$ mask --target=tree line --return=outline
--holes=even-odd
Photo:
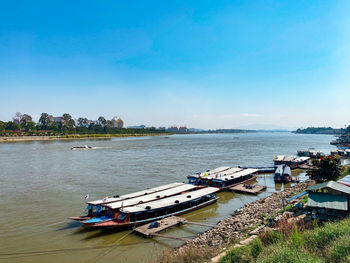
[[[32,117],[28,114],[22,114],[18,111],[10,122],[0,121],[0,133],[3,135],[19,134],[30,135],[49,134],[47,135],[70,134],[140,134],[149,133],[164,132],[164,130],[158,130],[154,127],[142,129],[135,129],[118,127],[114,127],[112,120],[108,120],[101,115],[97,120],[90,120],[84,117],[80,117],[75,121],[69,113],[64,113],[62,116],[56,117],[47,113],[42,113],[37,123],[33,121]]]

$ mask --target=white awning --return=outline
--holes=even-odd
[[[140,191],[128,194],[127,194],[114,198],[113,197],[87,202],[87,204],[96,205],[105,204],[115,202],[132,198],[145,195],[145,194],[149,194],[165,190],[169,189],[182,185],[184,185],[184,183],[170,183],[172,184],[168,184]]]
[[[213,187],[209,187],[183,194],[171,197],[170,197],[155,201],[144,204],[137,205],[121,209],[122,212],[127,213],[141,212],[160,208],[165,208],[170,206],[175,205],[189,201],[199,198],[203,196],[217,192],[220,189]],[[147,206],[150,209],[146,209]]]
[[[166,190],[157,192],[150,194],[145,195],[134,198],[129,199],[111,203],[103,205],[112,209],[120,209],[118,208],[134,205],[136,205],[140,203],[144,203],[159,199],[160,199],[174,195],[197,188],[197,186],[189,184],[185,184]]]

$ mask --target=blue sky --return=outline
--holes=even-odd
[[[343,127],[350,124],[350,1],[139,1],[2,1],[0,12],[0,120],[10,120],[17,111],[30,114],[36,118],[44,111],[57,116],[67,112],[75,118],[84,116],[95,120],[101,115],[110,118],[116,115],[122,117],[128,126],[141,124],[159,126],[182,125],[200,128],[229,128],[257,124],[292,127],[321,126]]]

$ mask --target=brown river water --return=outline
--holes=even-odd
[[[290,133],[261,133],[244,134],[176,135],[165,137],[116,138],[107,140],[45,141],[30,142],[0,143],[0,262],[149,262],[165,248],[182,245],[182,241],[158,238],[144,239],[127,231],[88,231],[82,228],[79,223],[71,222],[67,217],[83,215],[85,208],[84,195],[89,193],[89,200],[99,199],[107,196],[120,195],[173,182],[184,182],[187,175],[221,166],[272,166],[272,157],[278,154],[295,155],[298,149],[307,149],[311,147],[328,153],[333,147],[329,143],[335,137],[327,135],[298,135]],[[258,178],[259,184],[267,185],[267,190],[257,196],[229,193],[219,193],[219,202],[182,216],[192,221],[213,224],[228,217],[237,209],[248,203],[290,186],[277,185],[273,184],[273,175],[267,174]],[[190,238],[208,229],[202,226],[184,225],[165,232],[169,235]],[[71,151],[71,147],[86,144],[92,146],[92,150]],[[305,180],[305,175],[301,172],[300,178]]]

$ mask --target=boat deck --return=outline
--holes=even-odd
[[[154,236],[160,232],[168,229],[175,226],[184,224],[186,223],[186,219],[180,217],[172,216],[170,217],[164,218],[164,219],[152,222],[138,227],[134,229],[134,231],[142,236],[146,237],[150,237]],[[156,222],[158,223],[158,227],[150,228],[149,228],[151,224],[155,223]]]
[[[179,217],[175,216],[171,216],[163,219],[162,220],[154,221],[150,223],[140,226],[134,229],[134,231],[144,237],[149,238],[154,236],[167,238],[181,240],[187,241],[188,239],[184,238],[168,236],[160,234],[159,233],[159,232],[167,230],[172,227],[181,225],[186,224],[191,224],[203,226],[208,227],[216,227],[215,225],[211,225],[203,223],[194,222],[188,221],[184,218]],[[157,222],[158,226],[152,228],[148,228],[154,223]]]
[[[231,191],[244,193],[253,194],[257,194],[262,191],[266,189],[266,186],[254,185],[249,185],[249,187],[246,187],[248,186],[244,184],[241,184],[234,186],[228,189]]]

